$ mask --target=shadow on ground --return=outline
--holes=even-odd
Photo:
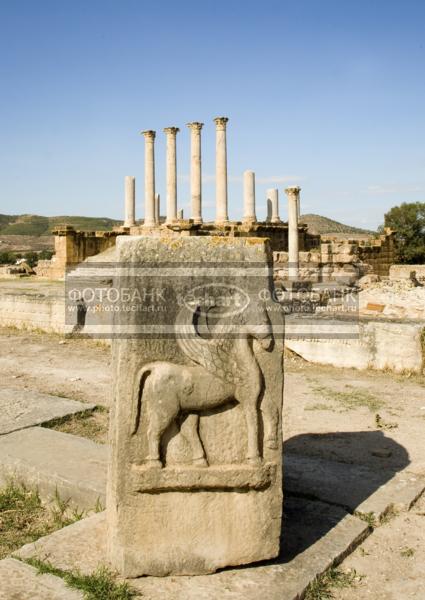
[[[310,456],[313,460],[316,453],[322,458],[320,475],[325,485],[327,477],[334,482],[335,498],[344,496],[350,499],[349,505],[356,508],[383,485],[392,479],[397,472],[405,468],[410,462],[406,449],[379,431],[362,431],[356,432],[299,435],[289,439],[284,445],[284,465],[287,453],[296,454],[301,451],[304,459]],[[281,552],[279,557],[273,562],[286,563],[311,546],[328,533],[347,513],[344,507],[331,503],[319,501],[313,498],[308,503],[308,494],[304,498],[285,496],[285,478],[291,478],[290,463],[288,459],[287,470],[284,466],[284,511],[282,526]],[[353,458],[357,447],[380,449],[396,458],[397,467],[375,468],[369,466],[353,465]],[[340,472],[345,462],[347,470],[352,470],[355,476],[341,479],[335,478],[335,465]],[[337,465],[331,448],[338,442],[338,462]]]

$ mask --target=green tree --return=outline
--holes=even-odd
[[[38,260],[38,255],[37,253],[33,251],[30,251],[24,254],[24,258],[27,263],[30,267],[34,267],[37,264]]]
[[[13,253],[6,251],[1,253],[0,254],[0,264],[9,264],[14,262],[15,258],[13,254]]]
[[[389,227],[396,232],[397,252],[397,260],[402,263],[411,264],[421,264],[425,263],[425,203],[418,202],[414,203],[403,203],[390,209],[385,215],[385,227]]]
[[[40,251],[38,256],[38,260],[50,260],[54,254],[53,251],[44,249],[45,250]]]

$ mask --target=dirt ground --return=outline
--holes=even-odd
[[[364,464],[378,470],[383,468],[425,475],[425,376],[399,376],[389,373],[334,368],[309,364],[292,355],[285,360],[285,393],[284,430],[285,450],[349,463]],[[0,376],[3,386],[30,389],[93,403],[107,407],[110,403],[111,379],[109,348],[84,340],[62,340],[59,336],[0,329]],[[420,499],[409,513],[394,516],[382,525],[341,565],[341,569],[356,569],[361,580],[348,589],[334,591],[336,600],[371,599],[388,600],[425,599],[425,499]],[[100,442],[99,426],[106,433],[108,413],[100,411],[96,416],[97,438]],[[79,434],[90,436],[91,427],[85,427]]]
[[[78,339],[65,339],[61,336],[53,334],[20,332],[15,329],[0,329],[0,379],[4,387],[32,389],[42,392],[109,407],[111,394],[110,359],[110,349],[95,342]]]

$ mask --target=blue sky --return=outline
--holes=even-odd
[[[165,207],[165,126],[180,126],[178,137],[179,204],[188,216],[189,132],[185,124],[194,120],[203,121],[203,194],[206,219],[214,215],[214,116],[228,115],[229,216],[242,217],[242,173],[246,168],[256,171],[258,217],[264,217],[265,189],[279,187],[282,217],[287,216],[283,188],[291,183],[302,186],[302,212],[315,212],[353,225],[374,228],[382,222],[384,211],[403,201],[425,201],[425,2],[421,0],[261,0],[167,0],[0,0],[0,123],[1,139],[0,182],[0,213],[75,214],[123,218],[123,176],[137,176],[137,217],[143,215],[143,129],[156,129],[157,190]]]

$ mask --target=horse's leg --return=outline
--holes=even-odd
[[[149,466],[159,468],[163,467],[160,457],[160,448],[162,435],[172,422],[177,416],[180,408],[176,397],[171,396],[165,401],[158,403],[158,399],[156,395],[150,393],[147,405],[147,428],[148,454],[144,462]]]
[[[258,440],[258,412],[256,404],[251,404],[244,407],[247,430],[247,437],[248,441],[247,458],[248,462],[252,464],[260,464],[261,461],[259,453]]]
[[[205,454],[199,434],[199,415],[194,413],[187,415],[187,416],[182,424],[180,431],[190,444],[192,452],[192,464],[193,464],[199,467],[207,467],[208,465]]]
[[[250,464],[260,464],[261,460],[259,450],[259,444],[258,437],[259,433],[258,420],[258,408],[259,388],[258,390],[254,387],[249,389],[245,386],[241,389],[239,389],[235,395],[236,399],[240,404],[243,410],[245,418],[247,431],[247,452],[246,456],[247,460]]]
[[[264,431],[264,442],[266,447],[270,449],[278,449],[278,437],[279,413],[277,407],[272,400],[266,393],[261,404],[261,410],[263,415]]]

